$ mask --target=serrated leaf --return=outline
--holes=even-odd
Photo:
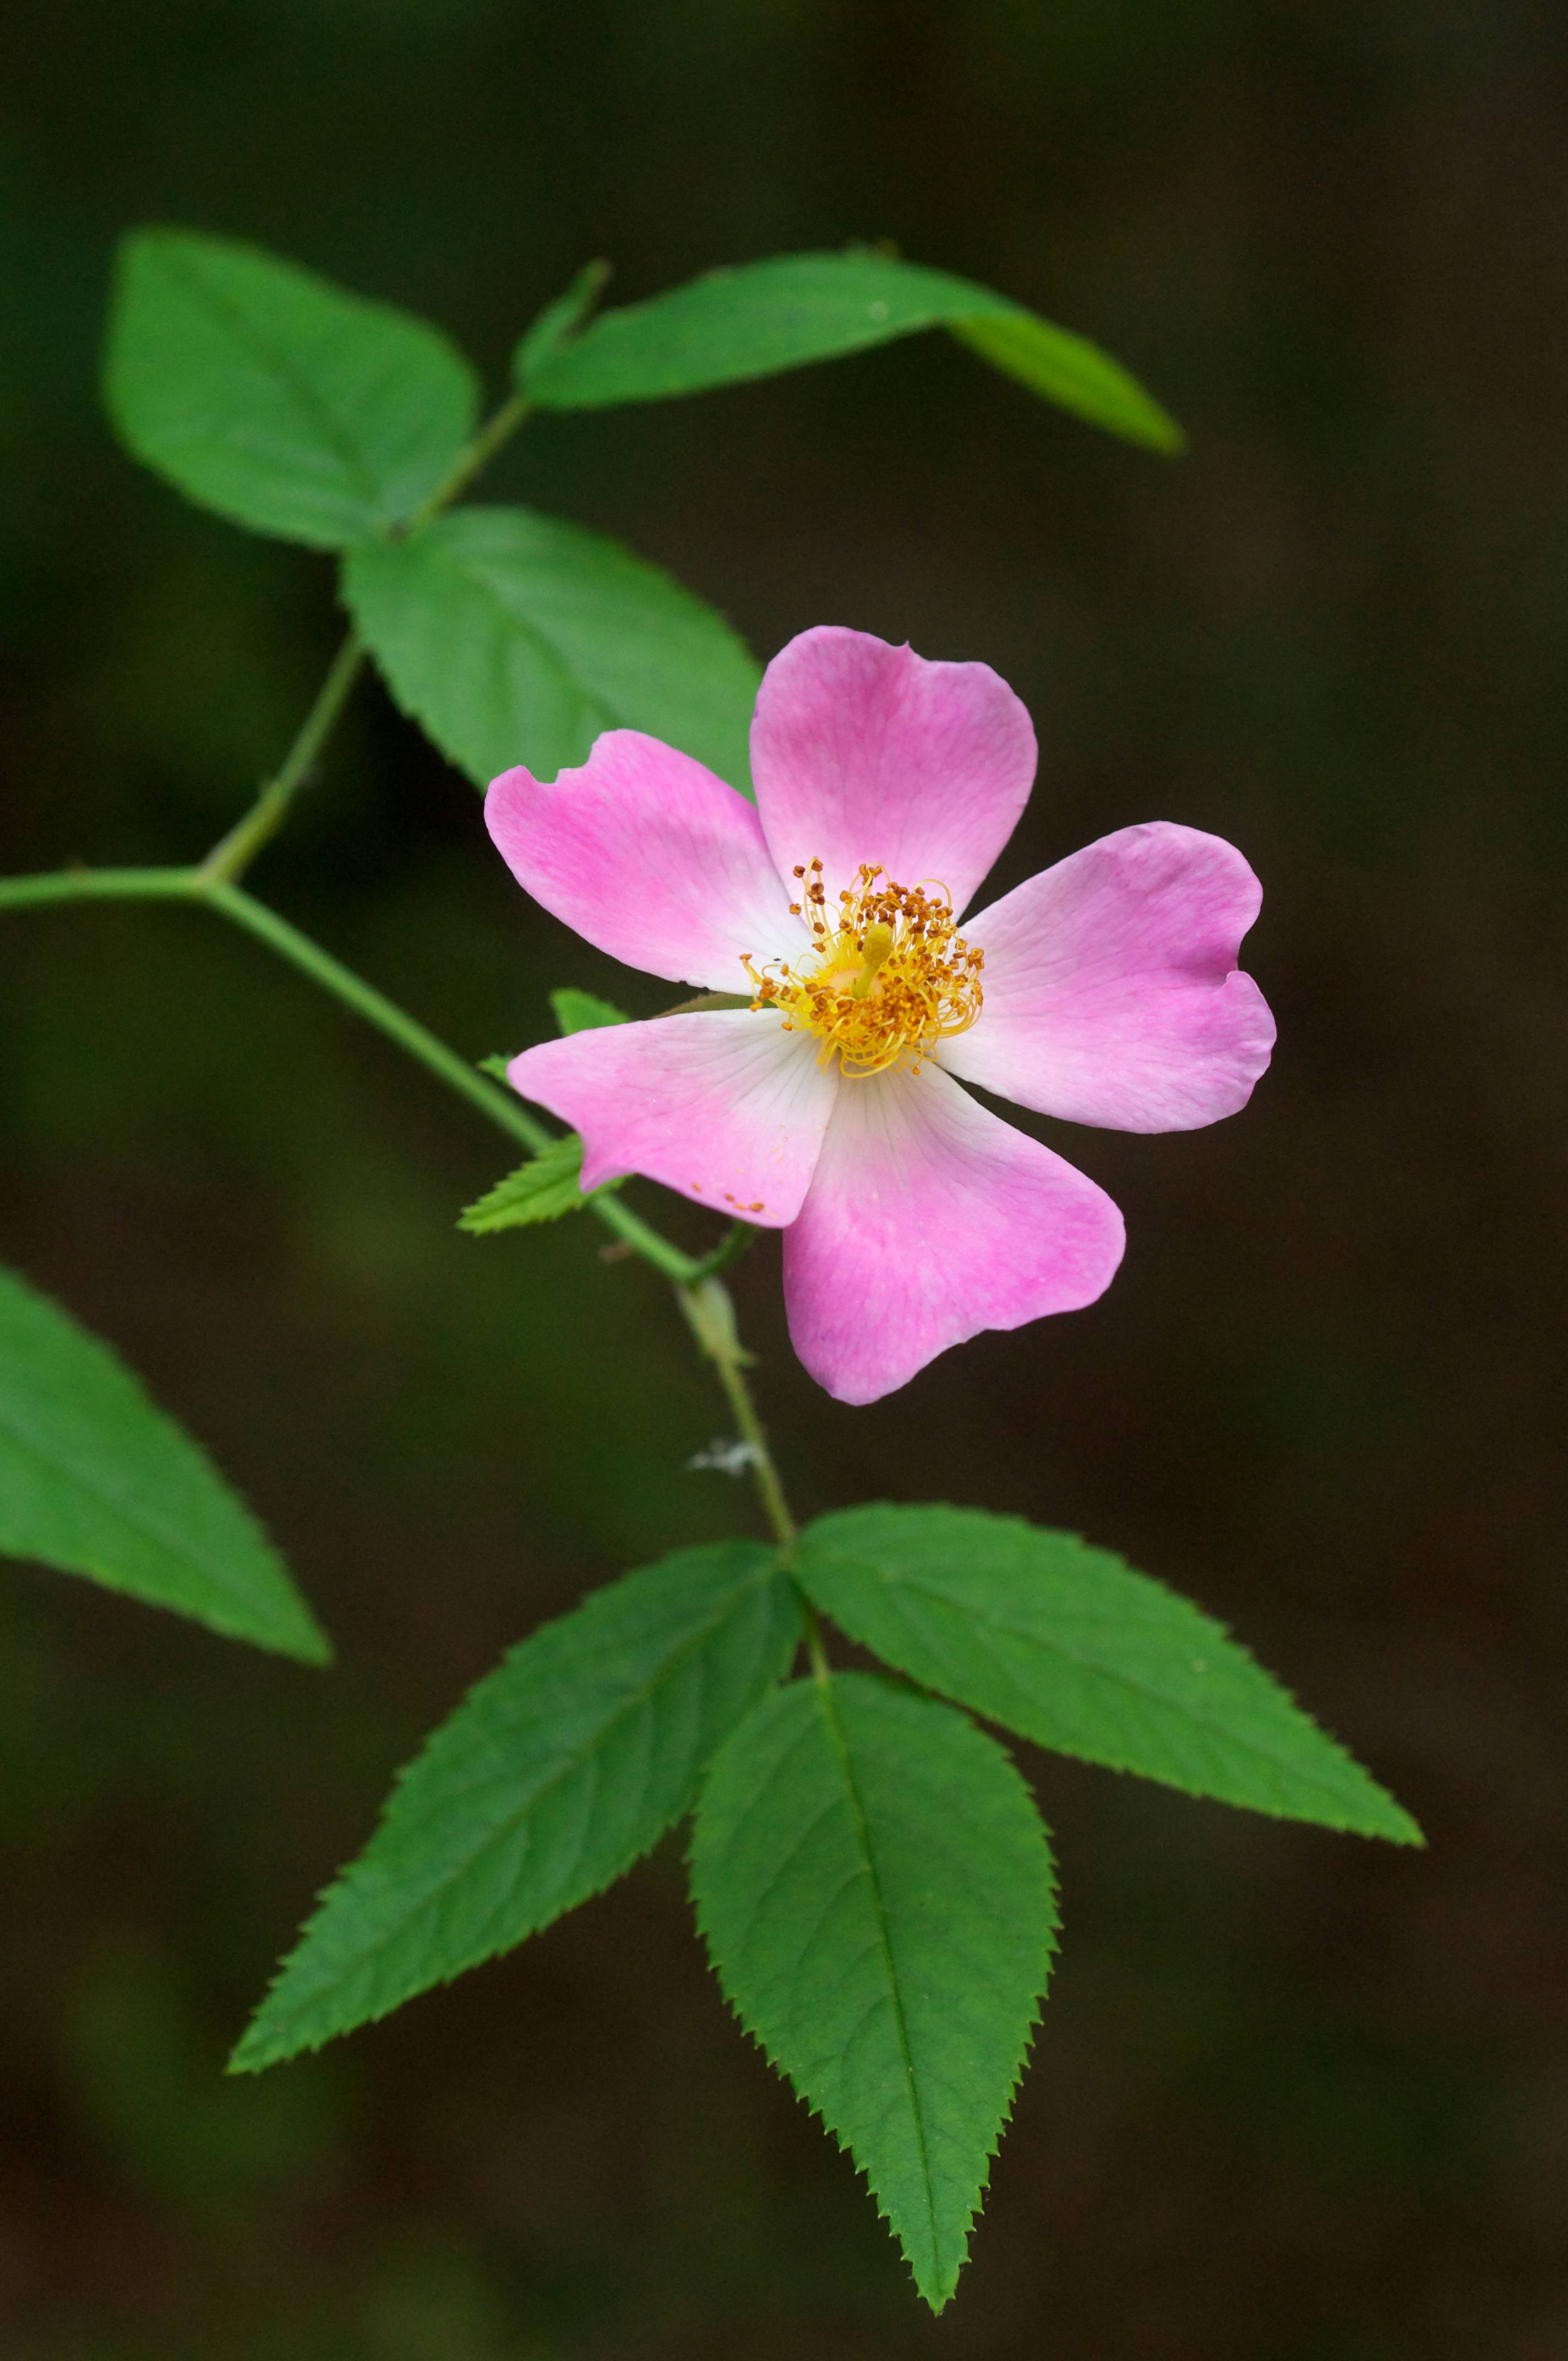
[[[543,778],[582,763],[600,731],[627,725],[664,739],[741,787],[749,781],[749,731],[760,670],[724,620],[665,575],[601,535],[522,509],[470,507],[455,511],[401,543],[352,551],[343,570],[345,596],[399,703],[478,785],[520,762]]]
[[[671,397],[740,382],[851,353],[932,327],[947,327],[977,354],[1046,398],[1113,434],[1167,454],[1185,447],[1181,429],[1125,368],[1089,340],[1051,324],[988,288],[869,249],[784,256],[710,273],[642,302],[606,311],[566,344],[520,346],[513,367],[520,386],[531,401],[544,408],[592,408]]]
[[[1258,1811],[1413,1844],[1422,1840],[1411,1817],[1215,1621],[1185,1598],[1075,1536],[981,1511],[938,1506],[871,1506],[824,1516],[801,1534],[796,1574],[812,1599],[850,1634],[905,1673],[1042,1745]]]
[[[697,1806],[691,1872],[698,1919],[722,1987],[743,2023],[855,2158],[904,2249],[924,2298],[938,2311],[951,2294],[1046,1983],[1056,1924],[1049,1844],[1025,1785],[1000,1747],[953,1709],[862,1674],[795,1683],[762,1700],[719,1752]]]
[[[203,506],[259,532],[325,548],[348,546],[410,520],[448,475],[476,427],[480,389],[466,360],[436,328],[396,308],[352,294],[309,271],[242,243],[177,230],[144,230],[126,238],[119,252],[105,364],[105,397],[115,428],[130,451]]]
[[[568,1036],[586,1029],[597,1029],[630,1021],[625,1015],[612,1005],[592,994],[572,987],[564,987],[552,992],[548,997],[560,1034]]]
[[[548,1222],[586,1206],[597,1191],[586,1195],[579,1187],[583,1146],[580,1136],[571,1133],[555,1141],[499,1183],[460,1214],[457,1226],[471,1235],[488,1235],[513,1227]],[[607,1189],[620,1186],[618,1180],[600,1184]]]
[[[148,1400],[138,1382],[107,1347],[14,1274],[0,1269],[0,1550],[91,1578],[112,1589],[189,1617],[214,1631],[318,1665],[330,1660],[330,1645],[258,1523],[192,1440]]]
[[[772,1549],[744,1540],[683,1549],[609,1586],[516,1646],[435,1733],[397,1782],[370,1845],[327,1892],[235,2053],[235,2070],[258,2070],[385,2015],[412,1996],[515,1945],[618,1877],[689,1807],[704,1767],[729,1730],[787,1667],[798,1636],[797,1605]]]

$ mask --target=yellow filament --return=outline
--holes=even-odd
[[[907,888],[887,878],[880,866],[862,863],[854,884],[839,890],[837,909],[829,916],[820,859],[796,869],[802,897],[791,909],[806,917],[813,940],[799,962],[770,961],[761,972],[747,960],[755,990],[754,1009],[776,1008],[786,1028],[816,1034],[822,1065],[837,1056],[846,1079],[861,1079],[894,1069],[916,1070],[942,1039],[968,1030],[981,1013],[982,953],[959,935],[948,889],[933,880]]]

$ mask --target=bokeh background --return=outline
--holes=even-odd
[[[677,1843],[539,1941],[317,2059],[242,2085],[219,2079],[225,2050],[323,1877],[361,1842],[392,1770],[518,1633],[672,1541],[750,1528],[742,1489],[685,1464],[723,1424],[665,1290],[640,1266],[606,1266],[586,1224],[477,1243],[453,1218],[505,1165],[504,1144],[254,947],[195,913],[54,912],[4,921],[0,1252],[116,1342],[258,1504],[341,1645],[329,1677],[276,1664],[55,1575],[0,1568],[0,2344],[19,2361],[927,2361],[1557,2360],[1568,2348],[1564,1682],[1564,891],[1568,884],[1568,97],[1559,11],[1529,0],[8,0],[0,38],[0,866],[191,856],[219,832],[290,738],[335,641],[329,566],[198,515],[115,450],[94,398],[106,265],[123,227],[159,219],[246,236],[442,320],[500,384],[514,335],[588,256],[611,257],[624,301],[720,261],[869,236],[998,286],[1109,344],[1185,419],[1193,453],[1174,467],[1096,437],[935,340],[687,403],[533,425],[487,487],[615,532],[725,608],[762,655],[820,619],[996,664],[1035,710],[1046,763],[1004,881],[1122,824],[1168,816],[1234,837],[1268,886],[1248,955],[1280,1017],[1278,1062],[1244,1118],[1188,1137],[1059,1139],[1125,1206],[1133,1246],[1113,1293],[1091,1312],[967,1346],[872,1410],[835,1407],[791,1364],[769,1244],[734,1279],[782,1456],[803,1505],[948,1495],[1085,1531],[1227,1618],[1424,1820],[1422,1857],[1270,1823],[1043,1758],[1029,1761],[1061,1850],[1067,1947],[957,2305],[927,2319],[851,2171],[729,2020],[691,1934]],[[258,888],[475,1056],[539,1037],[555,983],[650,998],[523,904],[482,841],[476,796],[369,688]]]

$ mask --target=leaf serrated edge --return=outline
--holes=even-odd
[[[180,484],[134,432],[121,404],[117,367],[122,320],[133,269],[155,257],[173,286],[196,301],[247,351],[274,371],[301,412],[315,424],[358,504],[367,530],[350,538],[312,536],[304,544],[340,552],[384,540],[412,514],[387,515],[374,477],[345,427],[285,350],[274,347],[203,272],[213,258],[236,254],[277,274],[279,279],[400,332],[418,331],[430,351],[458,366],[469,395],[466,434],[473,432],[482,394],[481,381],[467,357],[437,324],[392,302],[344,286],[325,274],[251,241],[169,225],[144,225],[121,238],[115,258],[107,336],[101,371],[102,393],[113,426],[132,456],[175,485],[194,505],[209,505]],[[267,527],[250,528],[280,538],[295,537]]]
[[[722,2002],[746,2040],[757,2049],[768,2069],[821,2125],[850,2164],[897,2246],[920,2298],[937,2316],[952,2299],[990,2184],[991,2170],[1006,2131],[1042,2020],[1053,1967],[1060,1949],[1060,1883],[1050,1827],[1008,1744],[981,1728],[968,1708],[899,1675],[885,1683],[891,1688],[907,1684],[913,1693],[952,1712],[996,1747],[1016,1774],[1044,1839],[1049,1921],[1046,1931],[1038,1989],[1034,1993],[1023,2031],[1023,2046],[981,2156],[978,2181],[960,2229],[959,2256],[949,2283],[936,2293],[922,2285],[897,2217],[883,2201],[849,2140],[770,2052],[761,2035],[748,2025],[720,1968],[720,1949],[706,1915],[695,1875],[696,1814],[702,1790],[694,1800],[684,1857],[694,1915]]]
[[[85,1552],[74,1556],[0,1543],[4,1554],[95,1581],[115,1594],[195,1621],[219,1637],[236,1639],[320,1669],[333,1664],[334,1648],[258,1512],[219,1468],[203,1444],[152,1395],[134,1367],[105,1340],[14,1270],[5,1269],[0,1279],[19,1295],[28,1314],[60,1323],[73,1345],[116,1388],[172,1453],[195,1467],[263,1556],[278,1592],[277,1603],[291,1636],[265,1633],[245,1613],[243,1596],[232,1615],[221,1602],[211,1609],[152,1596]],[[211,1566],[192,1553],[183,1539],[141,1503],[128,1504],[96,1465],[90,1470],[49,1449],[32,1425],[18,1422],[14,1401],[6,1409],[4,1432],[11,1446],[51,1475],[79,1488],[144,1544],[149,1543],[209,1583],[214,1579]]]
[[[296,2057],[319,2053],[329,2042],[367,2025],[380,2022],[411,2001],[429,1992],[444,1989],[475,1968],[515,1947],[555,1922],[556,1918],[607,1891],[689,1812],[711,1763],[712,1756],[699,1767],[692,1796],[644,1849],[609,1872],[599,1882],[587,1888],[549,1919],[544,1920],[503,1944],[491,1944],[464,1959],[447,1971],[359,2017],[345,2026],[336,2027],[313,2037],[281,2048],[252,2042],[274,1994],[278,1993],[308,1944],[320,1916],[332,1898],[344,1887],[360,1861],[391,1817],[399,1794],[424,1761],[431,1748],[479,1688],[500,1673],[516,1650],[524,1647],[534,1635],[531,1633],[510,1649],[500,1662],[473,1684],[452,1712],[427,1737],[415,1754],[396,1770],[367,1845],[317,1891],[311,1912],[302,1927],[297,1940],[280,1959],[247,2027],[225,2063],[225,2071],[231,2074],[259,2072]],[[710,1638],[723,1619],[718,1616],[665,1664],[674,1664],[698,1648]],[[781,1571],[776,1552],[770,1567],[759,1567],[753,1591],[762,1591]],[[655,1684],[650,1684],[647,1691],[629,1698],[615,1718],[619,1722],[632,1705],[644,1702]],[[266,2052],[254,2058],[247,2054],[254,2047]],[[335,1986],[330,1983],[321,1989],[331,1992]],[[346,1982],[348,1971],[335,1982]],[[574,1771],[582,1765],[575,1763],[568,1767]],[[724,1741],[716,1741],[715,1752]],[[567,1609],[568,1617],[580,1609]],[[534,1796],[548,1791],[543,1786]],[[691,1544],[698,1548],[714,1544]],[[451,1876],[443,1883],[452,1883]]]
[[[1425,1850],[1426,1839],[1418,1823],[1392,1794],[1364,1767],[1347,1747],[1302,1704],[1287,1684],[1260,1662],[1226,1622],[1160,1578],[1145,1573],[1114,1551],[1063,1528],[1037,1528],[1020,1516],[946,1502],[901,1503],[883,1501],[863,1503],[846,1510],[830,1510],[803,1529],[799,1540],[805,1544],[817,1528],[837,1518],[861,1514],[861,1510],[916,1511],[935,1508],[960,1517],[973,1517],[1027,1534],[1047,1532],[1072,1541],[1088,1552],[1110,1561],[1120,1571],[1158,1591],[1167,1599],[1199,1615],[1295,1712],[1327,1750],[1368,1785],[1378,1799],[1388,1806],[1400,1825],[1398,1828],[1367,1828],[1339,1813],[1309,1818],[1275,1805],[1250,1802],[1238,1805],[1207,1788],[1195,1788],[1165,1773],[1150,1773],[1128,1762],[1118,1762],[1108,1755],[1085,1755],[1061,1742],[1036,1740],[1026,1732],[1014,1730],[1013,1734],[1048,1752],[1059,1752],[1126,1776],[1145,1778],[1197,1800],[1224,1802],[1229,1807],[1253,1810],[1277,1821],[1328,1828],[1332,1832],[1362,1836]],[[1290,1770],[1288,1763],[1262,1747],[1239,1741],[1185,1705],[1153,1689],[1142,1688],[1129,1676],[1087,1658],[1075,1657],[1069,1649],[1058,1645],[1056,1652],[1070,1662],[1080,1663],[1097,1675],[1168,1709],[1185,1714],[1201,1728],[1217,1732],[1229,1744],[1249,1749],[1266,1765]],[[1005,1730],[1013,1725],[996,1721],[992,1713],[947,1691],[932,1690],[923,1679],[905,1673],[917,1687]],[[885,1580],[878,1565],[846,1551],[840,1556],[867,1568],[880,1583]],[[820,1609],[861,1644],[868,1645],[831,1609]],[[809,1580],[797,1570],[797,1578],[809,1592]],[[934,1593],[951,1608],[957,1603],[941,1593]],[[1318,1784],[1309,1773],[1305,1783]],[[911,1581],[906,1587],[913,1590],[919,1587]]]
[[[456,1228],[475,1236],[493,1235],[511,1227],[540,1225],[583,1209],[600,1192],[620,1188],[625,1176],[613,1176],[587,1192],[577,1186],[575,1194],[552,1206],[541,1206],[537,1202],[554,1189],[565,1191],[568,1182],[575,1182],[581,1167],[582,1143],[579,1134],[565,1134],[506,1176],[459,1213]]]

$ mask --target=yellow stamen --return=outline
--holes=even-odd
[[[830,916],[818,859],[795,873],[802,879],[801,905],[794,906],[806,918],[812,939],[810,949],[797,963],[769,962],[762,972],[746,961],[755,989],[754,1009],[776,1008],[787,1030],[811,1031],[820,1039],[819,1062],[825,1065],[837,1054],[846,1079],[858,1079],[898,1068],[916,1070],[942,1039],[968,1030],[981,1013],[983,953],[959,936],[947,887],[929,880],[909,888],[887,879],[879,865],[862,864],[852,886],[840,890]]]

